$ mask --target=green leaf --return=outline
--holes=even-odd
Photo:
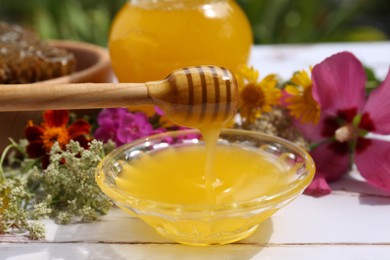
[[[380,82],[380,81],[376,76],[374,70],[370,68],[365,66],[366,67],[364,67],[367,78],[366,87],[366,94],[369,95],[375,88],[379,86]]]

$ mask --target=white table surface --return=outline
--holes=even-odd
[[[0,259],[18,260],[33,259],[137,259],[235,259],[239,260],[256,259],[300,259],[332,259],[354,260],[365,259],[386,260],[390,259],[390,193],[380,191],[371,187],[362,181],[355,170],[351,175],[332,185],[334,192],[330,195],[318,198],[302,195],[292,203],[279,211],[269,219],[260,225],[259,229],[250,237],[242,241],[224,246],[202,247],[193,247],[176,244],[159,236],[148,226],[136,218],[130,217],[114,207],[108,215],[90,224],[77,224],[62,226],[56,225],[50,220],[45,221],[47,230],[46,240],[32,241],[22,237],[0,236]],[[253,51],[251,62],[263,76],[269,73],[277,73],[284,78],[288,78],[293,71],[306,68],[339,51],[349,50],[366,64],[374,68],[382,79],[386,74],[390,64],[390,41],[380,43],[346,44],[288,45],[256,46]]]

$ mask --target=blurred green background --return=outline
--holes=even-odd
[[[247,14],[253,29],[256,44],[282,43],[327,42],[352,41],[377,41],[390,39],[390,1],[386,0],[264,0],[237,0]],[[42,38],[80,40],[95,43],[106,47],[110,24],[115,14],[127,0],[24,0],[1,0],[0,7],[0,20],[16,23],[26,26],[31,27],[40,34]]]

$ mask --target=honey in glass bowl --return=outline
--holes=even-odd
[[[143,82],[162,79],[172,71],[179,68],[197,65],[214,65],[223,66],[236,73],[242,65],[247,63],[253,41],[250,25],[245,15],[236,2],[232,0],[131,0],[125,4],[116,16],[113,22],[109,39],[109,50],[114,71],[119,81],[124,82]]]
[[[138,217],[154,228],[161,235],[171,240],[184,244],[202,246],[232,243],[247,237],[253,233],[262,222],[299,196],[312,180],[315,170],[314,162],[305,150],[285,140],[275,137],[267,136],[257,132],[229,129],[224,129],[219,136],[211,169],[211,187],[206,184],[205,164],[208,159],[205,143],[197,131],[176,131],[148,137],[120,147],[105,157],[97,168],[96,179],[99,186],[122,210]]]

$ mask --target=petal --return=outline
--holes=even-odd
[[[309,123],[302,123],[298,120],[294,120],[294,124],[298,130],[302,133],[305,138],[312,143],[316,143],[319,142],[325,138],[321,135],[321,132],[323,128],[323,122],[321,121],[316,125]]]
[[[91,127],[91,126],[86,120],[82,119],[77,119],[79,120],[74,121],[74,123],[68,127],[68,131],[71,139],[72,139],[76,136],[86,134],[86,135],[90,133]]]
[[[129,112],[127,109],[123,108],[106,108],[108,109],[104,109],[99,112],[97,122],[98,120],[99,125],[104,125],[106,121],[111,121],[110,125],[111,124],[114,124],[124,115],[128,114]]]
[[[100,140],[104,142],[109,142],[107,141],[111,140],[118,146],[123,143],[119,141],[117,137],[116,129],[101,128],[97,128],[95,131],[94,136],[95,139]]]
[[[288,104],[287,99],[293,96],[291,93],[287,92],[287,86],[285,89],[281,91],[281,96],[279,100],[279,102],[282,107],[286,107]]]
[[[336,114],[338,110],[357,108],[360,113],[365,101],[365,91],[366,75],[363,67],[361,63],[352,53],[346,52],[341,52],[330,57],[314,67],[312,71],[313,87],[313,96],[320,105],[322,111],[326,111],[330,113]]]
[[[155,115],[156,114],[160,116],[164,116],[165,114],[165,113],[160,107],[156,106],[154,106]]]
[[[324,174],[320,173],[321,172],[316,172],[316,174],[313,180],[307,188],[305,189],[304,194],[311,195],[317,197],[325,195],[330,194],[332,190],[331,189],[327,182],[325,177]]]
[[[117,128],[118,126],[118,120],[114,121],[112,118],[106,117],[99,117],[98,120],[98,124],[100,127],[107,128]]]
[[[108,123],[105,122],[109,122],[112,121],[113,116],[111,112],[112,111],[108,109],[104,109],[100,111],[97,117],[97,121],[99,125],[103,125]]]
[[[106,142],[115,135],[115,130],[106,128],[100,127],[96,129],[94,133],[94,138],[100,140],[104,142]]]
[[[24,133],[25,136],[28,141],[40,140],[41,136],[43,135],[44,129],[38,126],[34,125],[33,125],[25,128]]]
[[[355,153],[355,162],[360,173],[369,183],[377,187],[384,188],[382,189],[390,190],[390,141],[385,141],[373,139],[365,139],[370,141],[368,146],[367,142],[363,149]]]
[[[44,112],[43,117],[48,127],[52,128],[53,127],[65,127],[69,120],[69,114],[68,110],[48,110]]]
[[[37,158],[42,156],[46,154],[46,152],[43,146],[43,142],[41,141],[33,141],[29,143],[29,144],[26,148],[26,150],[30,158]]]
[[[142,112],[135,112],[134,115],[136,121],[137,119],[138,124],[150,124],[148,120],[148,118],[146,114]]]
[[[390,68],[386,78],[379,87],[372,91],[364,108],[364,112],[368,113],[375,126],[374,132],[380,134],[386,134],[384,135],[390,134]]]
[[[129,143],[138,139],[142,138],[143,136],[140,135],[140,133],[133,131],[130,129],[119,128],[117,132],[117,136],[118,140],[122,143]]]
[[[341,177],[346,173],[347,173],[350,167],[350,159],[348,149],[343,149],[342,143],[334,142],[330,142],[332,143],[323,144],[314,149],[310,152],[315,162],[316,166],[316,170],[328,181],[333,181],[337,180]],[[346,146],[348,144],[343,144]]]
[[[135,114],[131,113],[127,113],[129,114],[122,115],[120,119],[118,119],[118,129],[125,127],[128,127],[132,125],[137,123],[136,120]]]
[[[49,166],[50,162],[50,156],[47,154],[46,154],[42,157],[41,161],[42,159],[42,169],[45,169]]]
[[[316,143],[323,140],[328,137],[333,136],[334,132],[332,133],[327,133],[331,131],[324,131],[329,128],[329,124],[328,120],[330,117],[325,113],[321,113],[319,122],[316,124],[307,123],[303,123],[298,120],[294,120],[294,126],[303,134],[306,139],[312,143]]]
[[[77,137],[72,140],[79,142],[77,143],[81,144],[79,145],[85,149],[88,149],[89,147],[89,142],[92,141],[84,136],[81,135]]]

